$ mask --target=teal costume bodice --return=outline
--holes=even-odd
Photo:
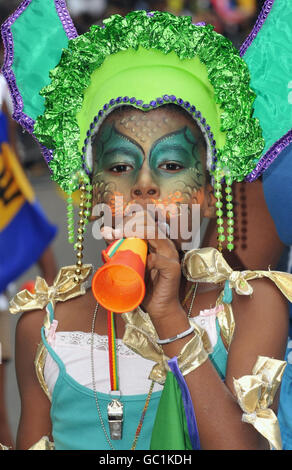
[[[94,391],[80,384],[67,373],[66,366],[47,341],[43,326],[42,331],[42,341],[48,352],[59,367],[59,374],[51,398],[52,403],[51,408],[52,434],[56,450],[101,450],[110,449],[100,422],[97,410]],[[147,393],[137,395],[122,395],[120,399],[124,406],[124,419],[122,439],[112,441],[115,450],[130,450],[132,445],[140,418],[147,398]],[[150,401],[136,446],[136,450],[149,450],[151,435],[161,394],[161,390],[152,393]],[[216,319],[216,324],[218,339],[210,358],[221,378],[224,379],[226,370],[227,354],[220,335],[220,329]],[[98,400],[102,417],[109,435],[107,419],[107,404],[113,399],[111,395],[97,392]],[[51,303],[47,309],[50,314],[50,322],[55,318]]]

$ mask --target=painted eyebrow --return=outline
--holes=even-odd
[[[142,147],[141,147],[139,143],[127,136],[126,136],[117,130],[114,123],[112,125],[112,131],[110,132],[114,132],[117,135],[124,141],[123,143],[129,142],[129,143],[133,145],[141,151],[144,156],[144,151]],[[127,151],[131,156],[136,157],[137,157],[137,155],[133,150],[129,149],[125,149],[121,143],[119,147],[116,146],[105,151],[105,152],[101,151],[102,158],[106,156],[110,155],[115,152],[122,150],[127,150]],[[108,141],[102,144],[103,149],[108,143]]]
[[[187,154],[188,154],[188,152],[182,145],[176,144],[170,144],[166,142],[164,143],[162,143],[161,146],[163,149],[164,150],[181,150]],[[154,149],[158,144],[157,142],[153,148],[154,151]],[[151,155],[152,153],[152,148],[151,150]]]
[[[108,157],[111,155],[116,153],[122,150],[124,150],[128,153],[126,154],[129,155],[136,159],[137,158],[137,154],[134,150],[127,148],[127,149],[122,146],[118,147],[116,147],[106,150],[103,154],[103,158]]]
[[[190,142],[189,141],[185,135],[185,131],[188,129],[186,125],[184,127],[176,131],[174,131],[168,134],[163,136],[156,141],[152,146],[150,150],[149,157],[151,159],[152,154],[156,147],[173,136],[183,132],[184,130],[184,135],[188,143],[193,144],[191,145],[196,145],[197,143],[196,138],[194,143]],[[182,146],[177,144],[170,144],[167,142],[165,142],[165,148],[171,149],[182,150],[188,153],[186,149]]]
[[[130,137],[123,134],[123,133],[116,129],[115,124],[113,124],[113,128],[114,132],[124,140],[128,142],[129,142],[135,146],[139,148],[139,149],[143,154],[144,156],[144,151],[142,147],[138,142],[134,140]]]

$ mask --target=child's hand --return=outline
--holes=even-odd
[[[179,289],[181,277],[181,267],[178,252],[173,242],[167,236],[167,225],[154,220],[151,213],[146,210],[138,211],[134,216],[128,216],[123,219],[123,227],[117,227],[114,229],[110,227],[104,227],[102,233],[107,243],[112,242],[116,239],[133,236],[147,240],[149,249],[145,276],[146,292],[143,302],[143,306],[152,318],[160,318],[168,316],[171,311],[175,312],[178,308],[182,308],[179,300]],[[130,224],[135,219],[135,226]],[[131,225],[135,231],[130,231]]]
[[[181,278],[181,269],[179,257],[177,250],[173,242],[168,239],[155,239],[153,240],[148,240],[149,246],[149,253],[147,259],[146,284],[146,293],[143,302],[144,307],[151,317],[160,318],[167,317],[171,314],[182,308],[180,304],[179,295],[179,290]]]

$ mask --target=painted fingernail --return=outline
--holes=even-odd
[[[114,232],[115,238],[122,238],[123,234],[122,230],[119,228],[115,229],[114,228]]]
[[[112,240],[111,239],[113,238],[112,233],[112,228],[110,227],[104,227],[101,229],[101,233],[104,238]]]
[[[170,233],[170,228],[168,224],[165,222],[160,222],[159,225],[159,229],[161,229],[163,233],[167,235],[168,237]]]

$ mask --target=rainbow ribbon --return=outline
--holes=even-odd
[[[114,312],[108,311],[108,334],[109,356],[109,367],[110,373],[111,391],[115,391],[119,390],[119,385],[117,365],[116,348],[116,339],[114,319]]]
[[[117,365],[116,344],[116,338],[114,317],[114,313],[108,310],[107,315],[108,335],[109,357],[109,368],[110,374],[111,390],[115,391],[119,390],[118,369]],[[112,257],[124,240],[122,239],[111,244],[105,252],[106,256],[110,258]]]
[[[115,253],[121,245],[123,243],[124,239],[119,239],[111,244],[107,249],[103,251],[103,255],[104,261],[107,261],[107,258],[111,258]]]

